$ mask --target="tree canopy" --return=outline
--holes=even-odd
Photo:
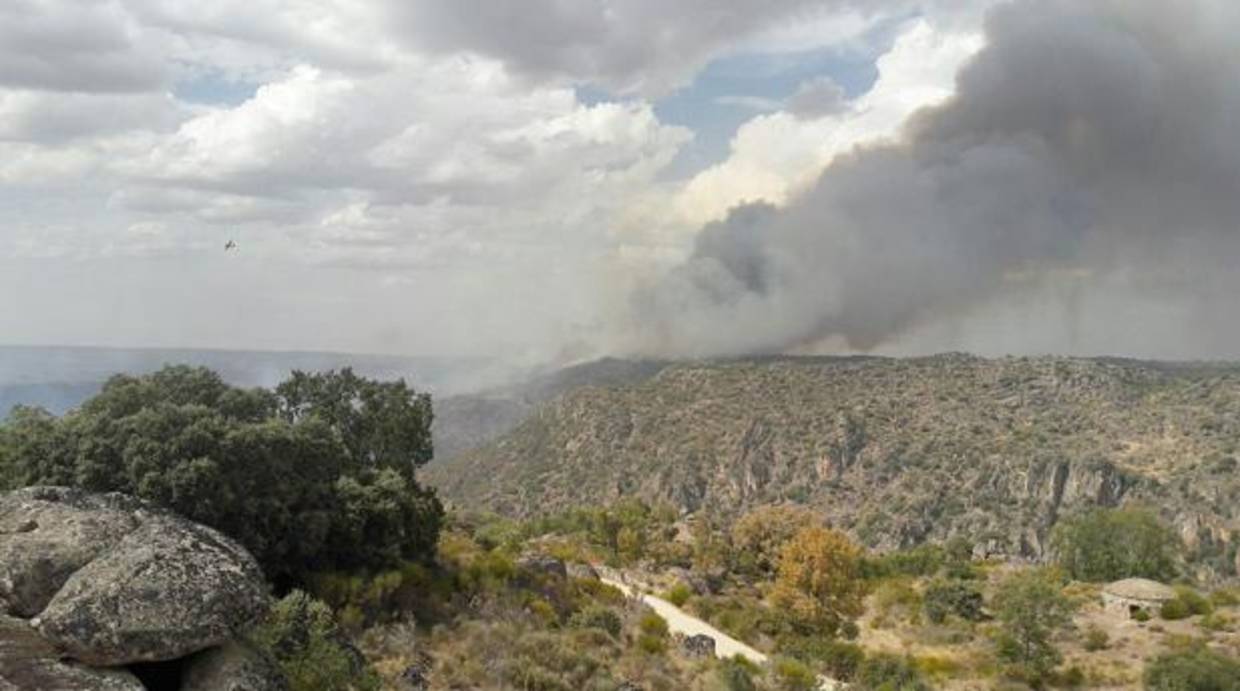
[[[1061,662],[1062,656],[1052,643],[1053,634],[1071,621],[1072,603],[1063,595],[1059,574],[1049,569],[1030,569],[1017,572],[1007,577],[999,586],[993,604],[1001,628],[996,639],[999,657],[1009,664],[1009,671],[1012,675],[1037,685]]]
[[[434,494],[415,483],[415,469],[430,459],[431,400],[400,382],[382,383],[359,377],[349,370],[319,374],[296,373],[275,391],[232,387],[208,369],[172,366],[146,376],[113,376],[96,397],[59,419],[37,409],[17,408],[0,428],[0,474],[12,487],[39,484],[71,485],[94,491],[119,491],[144,498],[227,533],[248,547],[276,583],[296,584],[312,571],[351,568],[380,568],[433,555],[443,511]]]
[[[1063,520],[1052,533],[1052,548],[1061,567],[1075,579],[1092,582],[1103,582],[1132,577],[1139,577],[1165,581],[1170,580],[1176,575],[1180,543],[1176,535],[1153,513],[1144,509],[1123,508],[1119,509],[1099,509]]]
[[[773,603],[787,612],[793,625],[801,630],[832,635],[847,628],[864,610],[865,583],[861,575],[862,550],[846,536],[836,531],[820,527],[807,527],[800,531],[784,545],[780,553],[777,577],[772,595]]]

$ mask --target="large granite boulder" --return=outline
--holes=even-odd
[[[288,683],[275,663],[248,645],[231,641],[223,646],[198,653],[187,660],[184,666],[180,691],[288,691]]]
[[[222,534],[131,497],[117,494],[95,495],[67,488],[35,487],[0,495],[0,604],[8,614],[25,619],[63,657],[100,668],[172,660],[224,644],[265,612],[270,601],[260,567],[244,548]]]
[[[149,518],[115,546],[73,574],[33,623],[37,629],[74,659],[105,666],[174,659],[224,643],[267,611],[268,595],[259,565],[241,546],[216,531],[171,515],[163,514]]]
[[[61,661],[57,650],[40,636],[25,621],[0,615],[0,691],[54,690],[59,691],[145,691],[145,687],[135,675],[123,669],[94,669],[70,662]]]
[[[36,487],[0,495],[0,605],[4,613],[23,618],[33,617],[42,610],[73,573],[113,547],[139,525],[141,504],[120,494],[94,495],[73,489]]]

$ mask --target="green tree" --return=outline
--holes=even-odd
[[[0,428],[0,489],[13,489],[29,485],[38,477],[54,478],[58,484],[69,484],[72,480],[73,464],[54,416],[40,408],[17,406],[11,410],[8,418]]]
[[[1148,663],[1144,675],[1145,688],[1151,691],[1240,691],[1240,660],[1216,652],[1203,645],[1195,645],[1186,649],[1166,653]]]
[[[1000,584],[994,599],[994,608],[1001,627],[996,642],[998,657],[1009,665],[1009,673],[1036,686],[1040,685],[1061,660],[1062,656],[1052,643],[1052,635],[1071,620],[1072,604],[1062,593],[1060,574],[1048,569],[1029,569],[1012,574]]]
[[[934,623],[942,623],[952,614],[969,621],[978,621],[982,615],[983,596],[980,590],[974,585],[966,581],[956,580],[937,579],[928,585],[923,597],[923,608],[928,620]]]
[[[384,568],[433,555],[443,511],[433,494],[416,485],[413,469],[430,447],[428,400],[406,388],[343,375],[302,375],[301,382],[334,382],[340,376],[348,385],[322,385],[300,415],[281,414],[288,401],[267,390],[233,388],[207,369],[176,366],[143,377],[111,377],[99,394],[59,420],[37,409],[16,409],[0,430],[0,457],[7,479],[17,486],[36,484],[72,485],[94,491],[118,491],[136,495],[227,533],[246,545],[281,588],[302,583],[311,572],[347,568]],[[353,409],[346,418],[318,413],[316,407]],[[399,418],[411,425],[384,437],[390,421]],[[349,396],[383,400],[382,404],[365,404]],[[393,397],[401,391],[407,400],[402,407]],[[333,403],[328,392],[346,398]],[[353,426],[355,433],[346,433],[340,425]]]
[[[1059,565],[1075,579],[1092,582],[1105,582],[1131,577],[1139,577],[1165,581],[1175,577],[1180,543],[1174,532],[1151,512],[1143,509],[1124,508],[1120,509],[1098,509],[1061,521],[1053,531],[1051,545]]]
[[[415,470],[431,460],[434,450],[429,432],[433,417],[430,395],[415,393],[403,380],[380,382],[357,376],[350,368],[318,374],[293,371],[290,378],[276,388],[279,415],[288,422],[294,423],[309,418],[320,418],[339,433],[354,467],[376,469],[391,468],[411,481]]]

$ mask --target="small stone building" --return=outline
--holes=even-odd
[[[1157,614],[1164,603],[1175,598],[1176,594],[1173,589],[1165,585],[1151,580],[1139,578],[1130,578],[1111,583],[1102,590],[1103,605],[1109,611],[1130,616],[1142,610],[1152,615]]]

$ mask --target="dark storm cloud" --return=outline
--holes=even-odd
[[[958,77],[957,97],[912,119],[899,143],[861,150],[835,160],[813,187],[777,213],[736,211],[720,226],[708,228],[690,260],[636,298],[636,318],[653,335],[643,348],[694,354],[739,353],[791,349],[834,336],[866,350],[917,326],[964,313],[991,299],[1060,272],[1096,278],[1123,272],[1142,276],[1147,291],[1185,294],[1222,280],[1238,288],[1221,257],[1240,257],[1240,42],[1240,5],[1226,0],[1167,3],[1160,0],[1023,0],[995,8],[986,22],[987,46]]]

